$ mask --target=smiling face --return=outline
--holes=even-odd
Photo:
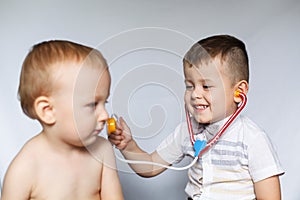
[[[186,86],[185,99],[185,103],[188,109],[197,122],[205,124],[215,122],[225,118],[233,113],[237,109],[237,105],[234,100],[234,96],[235,88],[221,63],[219,58],[215,57],[214,59],[211,59],[206,62],[203,62],[197,66],[192,65],[186,62],[185,62],[184,66],[185,82]]]
[[[80,64],[69,63],[70,66],[66,67],[60,67],[60,71],[55,84],[56,88],[55,92],[51,95],[54,103],[56,121],[55,126],[56,134],[60,140],[68,144],[76,146],[87,146],[95,141],[99,133],[104,127],[105,123],[108,118],[108,114],[105,108],[105,104],[109,95],[110,85],[110,76],[107,68],[98,68],[87,66],[82,67]]]

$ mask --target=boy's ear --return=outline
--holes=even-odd
[[[51,100],[49,97],[43,96],[41,96],[37,98],[34,103],[34,108],[39,120],[48,125],[51,125],[55,123],[56,121],[55,114],[54,116],[54,111]]]
[[[244,93],[246,95],[248,92],[248,86],[249,86],[247,81],[245,80],[243,80],[239,82],[234,86],[236,92],[237,91]],[[241,98],[236,96],[237,95],[233,94],[234,96],[234,100],[236,103],[240,103],[241,102]]]

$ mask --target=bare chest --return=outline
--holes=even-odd
[[[58,200],[62,199],[66,200],[70,199],[74,200],[79,199],[100,199],[100,191],[101,175],[102,167],[101,163],[95,161],[90,159],[61,160],[59,159],[52,158],[50,159],[45,159],[43,163],[40,163],[37,171],[33,178],[32,199],[53,199]]]

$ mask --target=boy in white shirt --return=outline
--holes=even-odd
[[[200,157],[196,164],[191,167],[188,172],[189,181],[186,187],[186,192],[190,199],[196,200],[225,199],[235,200],[252,199],[277,200],[281,199],[279,175],[284,173],[279,163],[278,159],[266,134],[249,119],[243,116],[238,116],[214,145]],[[241,98],[235,95],[236,91],[247,94],[249,76],[248,57],[244,43],[236,38],[228,35],[217,35],[201,40],[192,46],[185,56],[183,62],[186,89],[184,100],[192,121],[195,137],[201,138],[207,141],[211,139],[228,119],[238,108]],[[142,150],[133,139],[129,128],[121,117],[120,126],[115,133],[109,136],[109,140],[120,149],[126,159],[150,161],[166,165],[170,165],[181,161],[184,156],[194,157],[195,152],[190,141],[187,124],[182,122],[170,136],[163,141],[154,152],[150,154]],[[154,177],[162,172],[167,168],[150,165],[130,164],[131,168],[142,177]]]

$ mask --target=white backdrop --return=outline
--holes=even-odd
[[[297,80],[300,73],[298,61],[300,54],[300,1],[286,0],[246,1],[233,0],[226,1],[202,1],[198,0],[184,1],[176,0],[154,1],[139,0],[124,1],[120,0],[104,1],[95,0],[85,1],[32,1],[0,0],[0,56],[1,60],[0,75],[0,175],[2,180],[9,163],[27,140],[41,130],[38,123],[27,118],[22,112],[17,99],[17,90],[21,64],[30,47],[37,42],[52,39],[66,39],[96,47],[103,53],[109,63],[113,81],[111,90],[112,94],[108,107],[109,111],[125,116],[131,126],[135,136],[141,146],[148,151],[153,151],[162,139],[172,131],[179,122],[184,120],[182,105],[183,85],[181,60],[184,53],[192,43],[202,38],[215,34],[231,34],[243,40],[246,44],[250,59],[250,92],[248,96],[249,102],[244,113],[266,130],[276,149],[286,174],[281,177],[283,200],[300,200],[298,169],[300,165],[300,160],[296,153],[300,151],[300,133],[297,126],[300,114],[300,85]],[[149,179],[142,178],[132,173],[126,165],[118,162],[120,177],[126,199],[186,199],[184,189],[187,179],[186,172],[168,171],[157,177]],[[190,161],[185,160],[182,166]]]

